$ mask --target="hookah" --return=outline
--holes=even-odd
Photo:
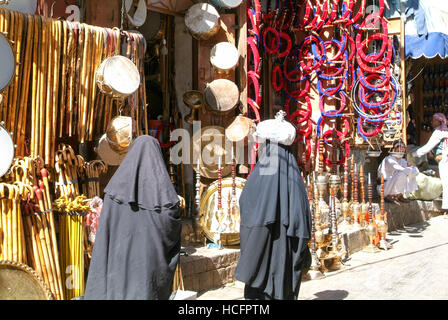
[[[310,238],[311,246],[311,259],[312,257],[310,268],[307,275],[309,279],[313,280],[320,279],[325,277],[320,270],[321,264],[318,259],[316,253],[316,227],[315,218],[316,206],[313,197],[313,188],[314,182],[311,186],[310,176],[308,174],[307,179],[308,195],[309,203],[311,214],[311,240]],[[321,231],[319,240],[322,240]]]
[[[221,223],[223,219],[224,211],[223,213],[222,202],[222,173],[221,160],[221,156],[219,156],[218,165],[218,197],[217,210],[216,210],[214,215],[213,215],[210,229],[214,234],[214,242],[219,245],[219,249],[222,249],[221,233],[222,229]]]
[[[349,181],[348,183],[349,177],[349,169],[348,158],[346,158],[344,164],[344,169],[343,200],[341,206],[342,216],[343,214],[343,220],[341,224],[339,225],[343,228],[349,228],[350,226],[350,221],[349,223],[350,217],[349,218],[350,212],[350,204],[348,200],[348,189]]]
[[[365,190],[364,171],[362,164],[360,167],[360,180],[361,200],[361,206],[360,225],[362,227],[364,227],[367,219],[368,211],[369,204],[366,201],[365,194]]]
[[[336,209],[335,193],[336,189],[333,185],[330,188],[330,201],[331,215],[330,213],[331,219],[331,247],[330,254],[334,260],[330,266],[331,270],[337,270],[341,268],[342,264],[340,260],[343,254],[342,250],[339,250],[339,246],[340,238],[338,232],[337,224]]]
[[[323,154],[324,144],[322,136],[319,140],[319,166],[316,185],[319,191],[319,205],[318,203],[320,214],[321,216],[328,217],[330,212],[330,208],[324,199],[324,195],[327,189],[328,179],[328,173],[324,172],[324,158]]]
[[[195,208],[194,213],[192,217],[192,224],[196,242],[200,242],[203,234],[203,229],[201,223],[200,223],[202,216],[200,212],[200,199],[201,201],[200,188],[201,184],[200,183],[200,159],[198,158],[197,164],[196,177],[195,192],[196,190],[195,199]],[[205,236],[204,239],[205,241]]]
[[[331,174],[329,178],[329,183],[330,189],[333,188],[334,190],[334,197],[333,199],[335,203],[335,205],[336,223],[338,220],[338,218],[341,214],[341,204],[338,198],[337,197],[340,190],[341,184],[341,179],[339,175],[339,168],[337,165],[337,139],[336,130],[333,130],[332,137],[332,165]]]
[[[316,243],[317,249],[315,255],[318,260],[320,260],[320,266],[322,272],[326,272],[329,270],[325,266],[324,261],[327,255],[323,249],[326,244],[326,238],[324,232],[322,231],[320,211],[320,191],[317,182],[316,172],[313,172],[313,187],[314,195],[313,200],[314,204],[313,209],[314,207],[314,224],[315,228],[314,237]]]
[[[369,238],[369,244],[363,251],[371,253],[375,253],[380,251],[376,245],[374,245],[374,240],[377,234],[377,228],[375,224],[373,223],[372,202],[372,186],[370,173],[369,172],[368,179],[368,187],[369,209],[369,224],[366,228],[367,235]]]
[[[360,230],[361,227],[358,221],[358,219],[361,213],[361,205],[358,200],[358,184],[357,167],[355,163],[354,165],[352,177],[352,187],[353,185],[352,194],[352,206],[351,210],[353,215],[354,222],[353,223],[353,228],[356,230]]]
[[[387,241],[386,239],[386,235],[388,230],[387,217],[387,213],[385,213],[384,206],[384,176],[381,176],[381,187],[380,191],[381,195],[380,210],[380,219],[376,220],[378,231],[380,234],[380,238],[379,247],[385,250],[387,250],[392,247]]]
[[[238,233],[240,232],[240,208],[238,202],[238,200],[236,194],[236,160],[233,147],[233,143],[232,145],[232,193],[230,206],[231,210],[231,217],[233,226],[232,231]]]

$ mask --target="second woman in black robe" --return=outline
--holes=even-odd
[[[302,270],[310,266],[311,257],[308,245],[311,232],[311,219],[307,192],[296,161],[288,146],[268,142],[261,147],[259,159],[244,188],[239,201],[241,218],[240,235],[240,256],[235,275],[236,279],[245,283],[245,298],[261,300],[268,299],[279,299],[292,300],[297,299],[301,282]]]

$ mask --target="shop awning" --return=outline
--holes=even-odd
[[[421,57],[432,58],[436,56],[443,58],[448,57],[448,1],[434,0],[407,0],[406,6],[405,41],[405,56],[416,59]]]

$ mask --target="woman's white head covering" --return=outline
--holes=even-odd
[[[289,122],[285,120],[286,112],[280,110],[276,115],[274,119],[265,120],[261,122],[257,125],[255,133],[253,135],[255,141],[261,143],[262,143],[266,140],[270,140],[272,142],[281,144],[289,146],[294,142],[296,135],[296,130],[294,126]]]

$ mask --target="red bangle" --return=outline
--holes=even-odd
[[[258,105],[252,98],[248,97],[248,104],[251,108],[253,112],[255,115],[255,122],[259,123],[261,120],[260,118]]]
[[[365,62],[374,62],[383,57],[384,53],[386,49],[393,50],[393,46],[392,42],[389,37],[385,34],[377,33],[369,36],[368,38],[361,42],[361,32],[357,34],[356,41],[356,46],[357,52]],[[379,52],[368,56],[365,54],[364,50],[372,41],[382,39],[382,44],[381,48]]]
[[[304,98],[306,102],[307,108],[306,110],[301,109],[298,103],[297,110],[292,113],[290,113],[290,105],[292,98],[288,97],[285,102],[284,109],[287,115],[289,121],[292,122],[295,118],[299,118],[299,116],[301,116],[300,120],[295,121],[299,123],[307,121],[310,117],[312,112],[311,100],[309,96],[305,94]]]
[[[343,122],[344,132],[343,130],[342,135],[341,139],[345,138],[348,135],[350,126],[348,118],[346,116],[342,116],[338,118],[341,119],[342,119],[344,123]],[[322,131],[321,128],[322,130],[323,123],[325,123],[325,121],[330,119],[332,118],[322,117],[322,121],[318,122],[318,133]]]
[[[308,139],[311,135],[313,131],[313,123],[311,119],[308,119],[306,122],[306,127],[305,129],[301,129],[300,126],[301,124],[303,126],[305,122],[298,123],[299,129],[298,127],[297,133],[298,131],[299,135],[306,139]]]
[[[380,66],[374,67],[368,66],[367,63],[362,60],[360,55],[356,55],[356,59],[360,68],[361,68],[365,71],[371,73],[376,73],[380,71],[384,68],[390,65],[392,57],[392,51],[394,50],[388,50],[386,55],[379,65]],[[380,61],[375,61],[378,62]]]
[[[366,95],[366,98],[362,97],[363,91],[361,87],[359,87],[358,94],[359,99],[362,103],[364,105],[371,108],[376,108],[380,106],[385,104],[389,99],[389,90],[385,90],[380,92],[374,91],[373,91]],[[368,101],[371,97],[379,93],[383,93],[383,97],[382,100],[378,102],[378,101],[373,104]]]
[[[345,66],[341,66],[340,69],[333,65],[330,65],[323,68],[317,73],[319,77],[324,79],[326,80],[330,80],[325,78],[328,78],[335,77],[341,75],[345,70],[346,72]],[[332,74],[323,73],[322,71],[323,71],[322,69],[327,70],[336,70],[336,72]]]
[[[285,9],[289,11],[289,17],[286,23],[283,20],[283,24],[280,29],[284,31],[289,29],[291,26],[294,16],[293,11],[293,7],[292,0],[288,0],[288,9]]]
[[[320,2],[318,5],[318,0],[316,0],[316,5],[314,7],[316,8],[316,12],[315,10],[313,18],[305,27],[305,29],[312,28],[316,23],[319,17],[321,9]]]
[[[364,83],[363,82],[364,80],[370,87],[377,88],[381,88],[385,87],[389,83],[391,76],[391,71],[389,66],[387,66],[383,69],[385,70],[385,75],[384,79],[382,79],[381,74],[375,73],[370,74],[366,77],[363,72],[361,68],[358,68],[358,72],[357,75],[360,80],[360,84],[364,87]],[[373,84],[369,81],[373,79],[378,79],[383,81],[378,83],[374,84]],[[368,86],[366,89],[370,89],[371,90]]]
[[[305,38],[299,51],[299,56],[298,54],[299,62],[303,70],[310,72],[317,69],[321,67],[324,62],[324,58],[318,59],[318,60],[317,64],[312,64],[311,67],[307,66],[304,61],[306,61],[305,57],[308,56],[313,57],[314,62],[316,59],[313,54],[308,50],[310,49],[306,49],[306,45],[311,44],[311,42],[319,43],[319,46],[317,46],[316,45],[316,50],[320,45],[321,52],[320,52],[322,57],[325,53],[325,47],[323,41],[319,41],[319,39],[312,35]]]
[[[347,39],[350,44],[349,56],[348,61],[351,61],[353,59],[356,52],[356,45],[354,40],[347,32],[346,37]]]
[[[259,0],[253,0],[254,2],[254,8],[256,16],[256,23],[258,26],[261,22],[261,4]]]
[[[298,63],[296,59],[289,58],[289,54],[285,59],[283,63],[283,74],[286,79],[290,82],[299,82],[305,80],[307,77],[308,72],[304,72]],[[291,71],[288,71],[287,69],[290,61],[292,61],[296,62],[295,68]],[[297,75],[299,75],[299,77],[293,77]],[[290,55],[291,53],[293,51],[290,51]]]
[[[337,47],[338,49],[338,53],[331,59],[327,58],[327,61],[328,63],[336,61],[343,55],[346,49],[346,44],[347,40],[345,40],[345,42],[340,44],[337,42],[333,40],[327,40],[329,41],[325,41],[324,44],[326,48],[330,47],[333,45]]]
[[[253,71],[249,71],[247,72],[248,78],[248,90],[249,88],[250,84],[253,84],[255,97],[254,101],[258,104],[256,105],[260,105],[261,101],[260,91],[260,87],[259,83],[258,74]],[[249,95],[249,91],[248,91],[248,95]]]
[[[260,58],[258,49],[255,41],[256,41],[255,37],[248,37],[247,40],[253,59],[252,60],[254,63],[254,70],[258,72],[258,71],[260,67]]]
[[[280,41],[279,47],[277,51],[277,56],[280,58],[282,58],[288,55],[290,51],[292,46],[292,42],[290,37],[289,34],[288,34],[284,32],[279,33]],[[285,50],[281,52],[280,50],[281,48],[280,44],[282,43],[281,39],[284,39],[286,42],[286,46]]]
[[[346,99],[345,94],[340,91],[339,90],[339,94],[341,98],[342,102],[341,101],[341,106],[337,112],[331,113],[331,116],[327,113],[325,112],[324,101],[326,97],[325,95],[321,95],[319,101],[319,108],[322,115],[323,116],[328,117],[336,117],[340,116],[343,112],[345,108],[346,104]]]
[[[360,3],[359,9],[355,16],[351,19],[349,19],[346,25],[347,26],[354,24],[365,14],[366,0],[361,0],[361,5]],[[358,0],[357,2],[359,2]]]
[[[350,144],[348,140],[344,140],[345,146],[345,153],[340,160],[335,163],[329,159],[325,157],[325,162],[327,166],[331,166],[335,164],[337,165],[341,165],[345,163],[345,159],[349,157],[350,155]],[[323,138],[327,143],[331,144],[332,143],[326,141],[328,136],[332,136],[333,132],[334,129],[330,129],[323,134]],[[336,133],[339,139],[338,140],[340,141],[344,138],[341,138],[342,134],[340,131],[336,130]],[[319,142],[320,144],[320,139]]]
[[[280,44],[280,36],[278,32],[278,31],[271,27],[266,27],[263,33],[263,43],[265,50],[267,53],[272,55],[276,54],[279,48]],[[275,42],[275,46],[269,47],[266,42],[267,37],[268,33],[273,33],[274,35]],[[272,45],[272,43],[269,44]]]
[[[321,29],[325,22],[328,16],[328,0],[325,0],[325,1],[322,6],[323,8],[322,12],[319,15],[320,21],[316,24],[314,25],[312,29],[315,31]]]
[[[358,129],[362,135],[363,135],[366,137],[372,137],[380,133],[382,129],[383,125],[384,122],[378,122],[376,126],[375,130],[369,133],[366,132],[363,127],[363,121],[367,121],[364,118],[360,117],[358,119]],[[371,123],[370,121],[369,123]]]
[[[347,22],[347,20],[352,13],[354,5],[354,0],[345,0],[343,1],[348,1],[348,6],[342,18],[339,19],[334,21],[334,24],[338,24],[342,23]]]
[[[310,1],[311,0],[307,0],[305,7],[305,11],[304,16],[302,19],[301,24],[300,22],[299,28],[303,28],[302,29],[307,25],[308,25],[312,10],[313,7]]]
[[[259,30],[259,23],[257,23],[256,11],[254,13],[252,8],[248,8],[247,11],[247,15],[250,22],[250,24],[248,27],[248,29],[254,31],[254,32]]]
[[[275,91],[277,92],[284,88],[284,81],[281,68],[279,65],[274,65],[272,72],[272,84]],[[279,81],[280,79],[280,83],[278,83]]]
[[[325,24],[326,25],[333,25],[335,20],[336,20],[337,15],[338,11],[338,7],[339,3],[340,0],[334,0],[334,3],[331,9],[331,13],[328,20]]]
[[[309,79],[307,79],[303,82],[296,82],[294,83],[300,85],[304,83],[305,83],[305,87],[303,89],[300,87],[291,93],[286,89],[286,85],[283,89],[287,96],[289,96],[297,99],[302,97],[306,95],[308,95],[310,87],[310,83]]]

